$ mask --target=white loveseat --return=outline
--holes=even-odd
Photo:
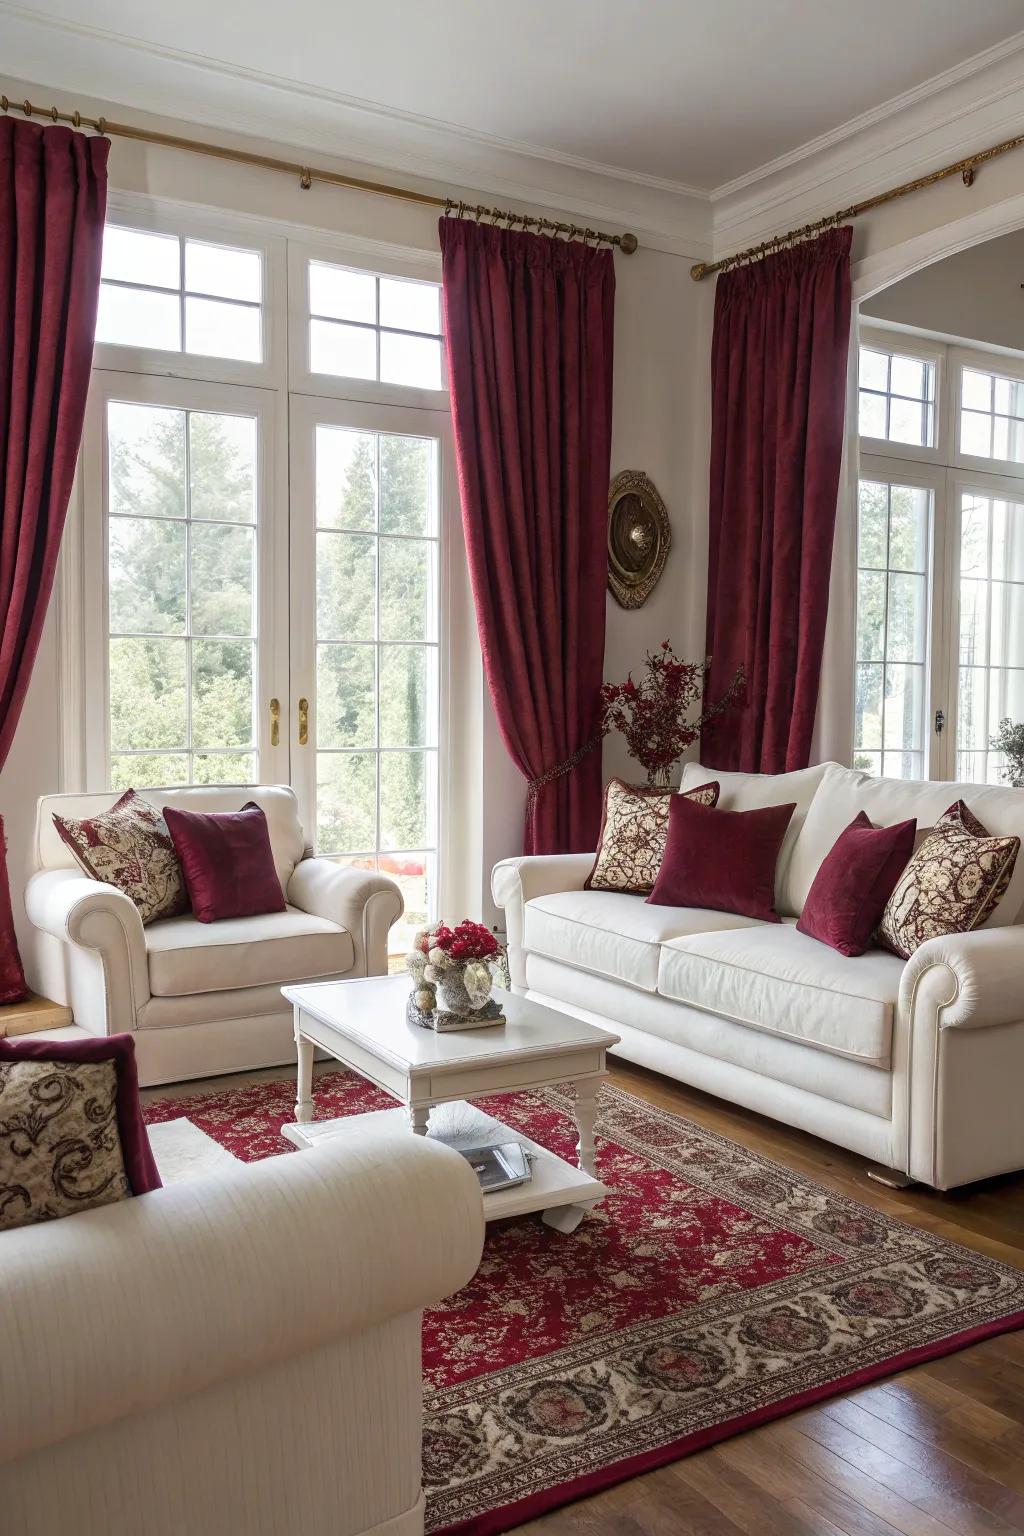
[[[479,1187],[464,1158],[433,1140],[376,1129],[356,1143],[348,1138],[65,1218],[0,1234],[4,1298],[0,1329],[0,1530],[21,1536],[283,1536],[422,1536],[420,1310],[463,1286],[477,1269],[485,1229]]]
[[[1024,791],[1004,787],[877,779],[832,763],[776,777],[726,773],[689,764],[681,788],[719,779],[724,810],[797,803],[777,869],[776,900],[781,926],[708,910],[648,905],[643,897],[582,889],[594,859],[590,854],[506,859],[492,871],[493,898],[505,913],[513,988],[597,1024],[609,1022],[622,1039],[615,1054],[837,1143],[914,1180],[944,1189],[1024,1167],[1024,853],[1019,856],[1009,890],[984,929],[925,943],[907,963],[880,948],[850,959],[796,931],[795,925],[818,867],[842,831],[862,809],[879,826],[914,816],[924,829],[961,797],[992,834],[1024,833]]]
[[[47,996],[71,1006],[77,1030],[100,1034],[133,1032],[142,1086],[294,1062],[293,1016],[278,990],[284,983],[386,974],[388,932],[404,911],[400,888],[387,876],[312,857],[301,827],[295,794],[289,787],[243,785],[141,790],[152,804],[202,812],[235,811],[251,799],[266,812],[276,870],[288,905],[284,912],[202,924],[190,914],[143,925],[132,901],[114,887],[84,875],[53,825],[52,813],[79,818],[106,810],[119,797],[113,793],[45,796],[38,803],[34,855],[35,868],[26,889],[26,914],[38,930],[37,965],[39,987]]]

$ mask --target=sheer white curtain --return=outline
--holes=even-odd
[[[857,397],[859,349],[856,340],[858,334],[857,313],[855,306],[848,365],[846,425],[829,592],[829,603],[819,696],[811,752],[811,762],[836,761],[847,766],[853,762],[855,691],[858,482],[859,447]]]

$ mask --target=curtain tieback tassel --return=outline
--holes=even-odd
[[[528,781],[527,792],[527,808],[531,810],[542,788],[573,771],[585,757],[601,744],[604,735],[599,733],[593,737],[563,761],[547,771]]]

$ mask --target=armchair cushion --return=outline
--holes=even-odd
[[[154,997],[180,997],[209,992],[322,978],[348,972],[354,963],[354,943],[346,927],[288,906],[284,911],[204,923],[188,915],[153,924],[146,931],[150,991]]]
[[[239,811],[202,813],[166,806],[164,815],[179,859],[195,918],[204,923],[283,911],[286,901],[275,869],[266,813],[253,802],[247,802]]]
[[[111,884],[135,903],[143,923],[187,911],[189,904],[178,856],[162,814],[130,788],[107,810],[86,818],[74,818],[52,813],[53,826],[84,872],[95,880]]]

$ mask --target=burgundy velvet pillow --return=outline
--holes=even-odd
[[[676,794],[670,806],[666,850],[653,891],[647,899],[651,904],[705,908],[730,912],[773,923],[781,921],[774,908],[776,864],[796,803],[745,811],[731,811],[708,807]]]
[[[74,1066],[81,1063],[113,1063],[116,1075],[116,1119],[125,1173],[133,1195],[138,1195],[163,1187],[151,1149],[141,1109],[133,1039],[129,1033],[104,1037],[91,1037],[72,1041],[7,1039],[0,1036],[0,1064],[35,1061]]]
[[[237,813],[199,813],[164,807],[164,816],[179,859],[195,917],[202,923],[285,910],[286,903],[274,864],[265,812],[251,801]]]
[[[911,819],[889,827],[875,828],[863,810],[838,838],[815,875],[796,929],[850,957],[866,952],[891,895],[914,852],[917,820]]]

